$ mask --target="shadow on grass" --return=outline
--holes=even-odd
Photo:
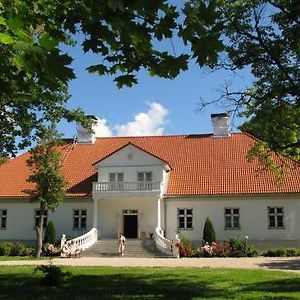
[[[266,267],[270,269],[274,269],[289,270],[300,270],[300,259],[286,260],[282,260],[278,259],[278,260],[266,263],[258,264],[261,266]]]
[[[271,280],[269,281],[257,282],[253,284],[250,284],[246,286],[241,290],[245,291],[252,291],[254,290],[259,292],[278,293],[291,293],[300,292],[300,279],[298,278],[292,278],[290,279]]]
[[[289,276],[284,274],[282,279],[278,278],[275,280],[266,280],[272,278],[272,274],[261,280],[254,282],[241,281],[238,273],[232,273],[232,271],[192,270],[182,275],[180,268],[173,272],[172,270],[153,269],[149,270],[109,269],[104,270],[99,268],[94,271],[92,269],[79,272],[74,268],[73,276],[66,279],[64,285],[60,288],[56,288],[44,287],[40,285],[41,274],[31,272],[21,275],[12,272],[0,275],[0,299],[73,299],[75,300],[84,299],[178,299],[207,298],[230,299],[238,298],[247,299],[299,299],[300,293],[300,277],[283,278]],[[251,276],[250,272],[247,276]]]

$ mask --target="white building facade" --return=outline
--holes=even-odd
[[[213,223],[217,239],[221,241],[234,237],[248,236],[250,240],[262,247],[275,246],[300,246],[300,171],[295,168],[282,186],[277,184],[270,173],[256,175],[255,171],[257,166],[246,161],[247,151],[254,139],[241,133],[230,135],[225,123],[229,120],[223,115],[213,115],[218,119],[215,123],[218,134],[199,136],[138,137],[89,139],[81,132],[84,142],[68,143],[61,150],[65,158],[62,170],[69,183],[67,197],[62,205],[53,212],[47,211],[46,219],[54,222],[58,236],[65,234],[72,239],[92,230],[98,239],[113,239],[120,231],[128,238],[163,238],[170,242],[179,233],[193,241],[201,241],[205,221],[208,216]],[[22,191],[28,187],[26,180],[28,172],[26,165],[27,154],[0,166],[0,240],[34,241],[35,237],[35,227],[38,209],[38,203],[31,203]]]

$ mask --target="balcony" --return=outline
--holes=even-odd
[[[147,182],[93,182],[93,194],[99,196],[129,196],[154,195],[159,195],[161,187],[161,182],[152,182]]]

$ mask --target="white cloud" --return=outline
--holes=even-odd
[[[153,102],[148,104],[150,109],[146,112],[141,112],[134,116],[134,121],[129,122],[123,125],[118,125],[115,127],[118,136],[135,136],[158,135],[162,135],[164,130],[163,126],[166,122],[166,117],[169,111],[159,103]]]
[[[94,127],[93,128],[96,137],[108,137],[112,136],[112,132],[110,128],[107,124],[107,120],[106,119],[102,119],[98,118],[97,125]]]

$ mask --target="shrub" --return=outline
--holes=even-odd
[[[300,256],[300,249],[294,248],[286,248],[286,256],[289,257],[293,257]]]
[[[270,249],[263,253],[263,256],[272,257],[293,257],[300,256],[300,249],[294,248],[276,248],[274,249]]]
[[[227,241],[222,242],[224,243],[215,243],[214,252],[214,256],[217,257],[227,257],[231,256],[231,254],[232,250],[229,242]]]
[[[180,235],[180,242],[177,242],[175,246],[178,248],[180,258],[181,257],[196,257],[198,256],[197,252],[194,248],[193,243],[188,239],[182,235]]]
[[[44,243],[55,244],[56,240],[56,232],[54,224],[52,221],[49,221],[46,228],[45,232]]]
[[[12,256],[31,256],[33,254],[34,250],[31,248],[27,247],[23,244],[16,242],[17,243],[12,243],[10,246],[10,251],[9,255]]]
[[[35,271],[41,271],[44,275],[44,276],[41,280],[41,284],[44,285],[54,287],[60,287],[62,284],[65,278],[71,275],[69,272],[63,272],[61,268],[57,266],[55,266],[51,264],[52,265],[43,265],[36,267]]]
[[[10,249],[12,244],[7,242],[3,242],[5,243],[0,243],[0,256],[9,256],[10,254]]]
[[[244,237],[245,238],[231,238],[229,241],[229,242],[231,249],[231,255],[229,256],[236,257],[253,257],[258,255],[258,253],[254,246],[249,244],[248,242],[248,238]]]
[[[216,237],[212,222],[211,222],[209,218],[207,216],[207,219],[206,219],[203,231],[203,245],[207,244],[205,243],[211,244],[211,243],[216,241]]]
[[[57,247],[52,244],[47,244],[49,243],[45,244],[44,243],[42,251],[43,255],[48,256],[56,256],[60,255],[60,247]]]
[[[10,256],[21,256],[25,251],[26,246],[20,243],[16,242],[11,245],[10,252]]]

